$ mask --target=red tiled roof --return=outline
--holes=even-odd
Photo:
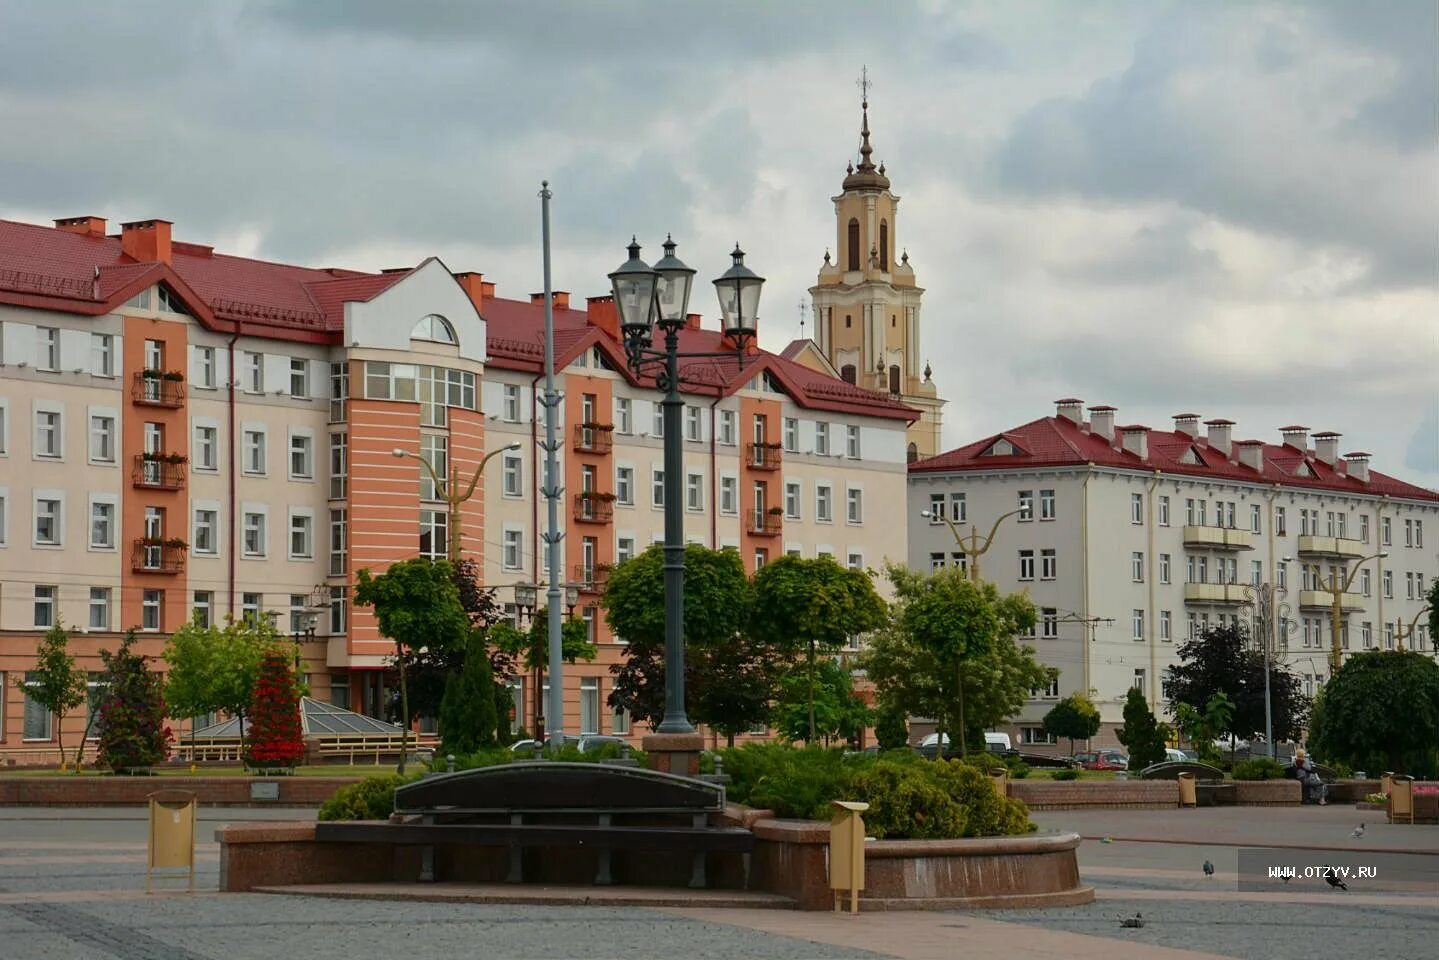
[[[1106,467],[1152,471],[1214,479],[1328,490],[1339,492],[1439,501],[1438,493],[1371,470],[1366,483],[1347,474],[1345,463],[1327,464],[1306,450],[1256,441],[1238,441],[1234,444],[1254,444],[1262,447],[1262,471],[1253,470],[1208,444],[1207,439],[1176,431],[1150,429],[1147,454],[1143,459],[1064,417],[1045,417],[908,466],[911,473],[941,473],[1093,464]],[[1000,438],[1010,441],[1016,453],[988,457],[984,453]],[[1192,450],[1201,463],[1187,464],[1180,459]],[[1300,474],[1301,469],[1311,471],[1312,475]]]
[[[817,372],[781,355],[759,350],[747,354],[743,368],[719,330],[686,327],[679,330],[680,351],[696,353],[721,353],[725,356],[681,360],[682,390],[713,397],[732,394],[761,372],[768,372],[801,407],[910,421],[918,419],[918,411],[886,395],[864,389]],[[526,301],[487,298],[481,309],[487,321],[487,351],[489,366],[538,374],[543,370],[543,306]],[[651,372],[637,378],[628,369],[622,344],[601,327],[591,325],[584,311],[557,308],[554,312],[556,366],[561,369],[588,347],[598,347],[630,382],[649,387],[656,385]]]

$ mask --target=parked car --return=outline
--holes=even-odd
[[[611,744],[618,746],[624,745],[628,742],[620,737],[592,734],[579,736],[571,735],[563,735],[563,747],[576,747],[582,752],[590,752],[597,751]],[[532,739],[525,739],[514,742],[510,748],[513,752],[525,754],[534,752],[536,740]],[[548,739],[544,745],[548,745]]]
[[[984,733],[986,751],[996,753],[1007,753],[1013,750],[1012,742],[1010,736],[1006,733],[990,731]],[[919,745],[920,749],[929,748],[932,752],[940,742],[940,735],[936,732],[928,735],[922,739]],[[943,734],[943,743],[947,754],[951,743],[948,734]]]
[[[1165,748],[1165,759],[1169,762],[1184,762],[1191,759],[1184,750],[1173,748]]]
[[[1076,753],[1073,758],[1083,769],[1094,770],[1123,770],[1128,768],[1128,757],[1115,750],[1100,750],[1098,751]]]

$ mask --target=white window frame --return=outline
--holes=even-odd
[[[729,516],[737,516],[739,507],[739,477],[733,474],[723,474],[720,479],[720,493],[719,514]]]
[[[1157,505],[1158,525],[1164,527],[1170,526],[1170,498],[1166,495],[1159,495]]]
[[[1017,579],[1021,582],[1030,582],[1035,580],[1036,564],[1035,550],[1031,549],[1022,549],[1018,551],[1019,569],[1019,574]]]
[[[310,359],[291,356],[289,360],[289,393],[293,398],[308,399],[312,397],[311,364]],[[296,392],[297,378],[300,390]]]
[[[737,446],[737,416],[735,410],[722,409],[718,411],[719,443],[728,446]]]
[[[1044,522],[1054,521],[1057,516],[1057,504],[1056,491],[1052,489],[1040,489],[1039,494],[1039,521]]]
[[[216,473],[220,470],[219,423],[202,418],[195,418],[192,424],[192,442],[195,452],[191,464],[193,472]],[[208,431],[208,443],[203,439]],[[208,450],[208,459],[202,453]]]
[[[196,501],[192,504],[191,515],[191,553],[201,556],[218,556],[220,549],[220,506],[218,501]],[[202,548],[200,532],[201,528],[200,517],[202,513],[212,514],[212,520],[209,526],[209,533],[211,544],[209,549]]]
[[[1053,581],[1057,579],[1057,548],[1043,548],[1039,551],[1040,559],[1040,580],[1045,581]]]
[[[501,557],[501,568],[508,571],[520,571],[524,569],[524,532],[522,527],[507,525],[502,530]]]
[[[801,482],[787,479],[784,485],[784,494],[785,520],[801,520],[801,501],[803,494],[803,487]]]
[[[119,536],[118,526],[119,518],[118,494],[92,493],[88,496],[87,521],[87,536],[88,550],[92,552],[116,552]],[[108,507],[108,542],[96,543],[94,536],[97,507]]]
[[[314,513],[311,508],[289,507],[287,524],[286,549],[288,558],[292,560],[309,561],[314,559],[315,547],[315,530]],[[304,550],[296,552],[295,547],[295,535],[300,532],[304,538]]]
[[[1131,622],[1132,632],[1132,640],[1137,641],[1143,641],[1145,638],[1144,634],[1145,626],[1145,611],[1141,608],[1132,608]]]
[[[703,434],[701,412],[699,406],[686,404],[684,408],[684,435],[686,442],[702,442]]]
[[[113,378],[115,374],[114,336],[110,334],[92,332],[90,337],[91,351],[90,371],[92,375],[107,378]]]
[[[521,421],[521,402],[520,386],[516,384],[504,383],[502,387],[502,405],[501,418],[504,422],[517,423]]]
[[[862,525],[864,521],[864,494],[863,487],[859,485],[846,485],[846,523],[852,525]]]
[[[262,395],[265,391],[265,357],[263,353],[244,351],[243,356],[243,392],[253,395]]]
[[[32,547],[50,550],[63,548],[66,542],[65,531],[66,512],[65,492],[60,490],[35,490],[32,496]],[[40,506],[42,502],[55,504],[53,518],[54,540],[39,540]]]
[[[846,425],[846,459],[857,460],[862,459],[861,442],[861,428],[857,425]]]
[[[216,347],[196,344],[194,348],[195,386],[202,389],[216,389],[218,384],[218,357]]]
[[[501,468],[501,492],[503,497],[510,498],[523,498],[525,491],[523,477],[523,457],[517,453],[506,453],[502,455]]]
[[[247,503],[242,505],[241,514],[241,558],[265,560],[268,555],[268,506],[263,504],[253,504]],[[258,532],[258,550],[252,551],[249,543],[252,526],[251,517],[259,517],[259,524],[253,528]]]
[[[705,478],[703,473],[686,472],[685,504],[687,512],[703,512],[705,508],[705,498],[704,494]]]
[[[51,462],[63,462],[65,458],[65,420],[63,404],[46,401],[36,400],[33,404],[32,426],[32,460]],[[39,440],[41,432],[41,416],[55,416],[53,429],[54,453],[42,453]],[[47,432],[51,429],[47,424]]]
[[[833,523],[833,484],[827,480],[821,481],[816,479],[815,486],[815,523]]]
[[[88,411],[88,429],[87,454],[89,463],[98,465],[115,466],[118,462],[118,433],[117,426],[119,422],[118,412],[110,408],[90,407]],[[103,437],[109,450],[109,456],[98,456],[96,450],[96,440]],[[97,422],[109,426],[102,430],[97,430]]]
[[[142,589],[141,623],[140,632],[158,632],[162,630],[164,625],[164,619],[163,612],[165,591],[161,589]],[[153,626],[149,622],[152,611],[154,615]]]
[[[90,630],[108,631],[110,627],[111,597],[111,588],[91,586],[88,592],[86,623]],[[97,617],[97,611],[101,614]]]
[[[242,459],[241,475],[246,476],[262,477],[268,475],[268,432],[265,424],[245,423],[242,427],[241,447]],[[258,435],[259,441],[258,448],[252,447],[252,439],[253,435]],[[259,454],[257,466],[252,466],[255,458],[251,455],[257,449]]]
[[[1144,551],[1133,551],[1131,554],[1131,582],[1136,583],[1144,583]]]
[[[61,361],[61,333],[59,328],[42,326],[36,326],[36,357],[35,366],[36,370],[44,372],[59,372]]]
[[[1130,523],[1133,525],[1143,525],[1144,521],[1144,512],[1143,493],[1131,492],[1130,499]]]
[[[826,421],[816,421],[815,424],[814,445],[815,443],[814,454],[817,456],[829,456],[830,423]]]
[[[295,481],[313,482],[315,478],[315,446],[313,432],[309,429],[292,427],[287,430],[287,453],[286,462],[288,478]],[[301,453],[305,472],[295,472],[295,455]],[[297,441],[302,441],[298,450]]]
[[[653,509],[660,510],[664,508],[664,472],[662,468],[651,466],[651,505]]]

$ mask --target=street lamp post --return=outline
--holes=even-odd
[[[452,466],[448,479],[442,480],[431,462],[423,455],[400,448],[392,449],[392,455],[398,458],[412,458],[419,461],[431,478],[438,496],[448,504],[448,523],[449,531],[447,551],[447,559],[452,563],[460,561],[462,552],[461,521],[461,505],[472,497],[485,468],[491,459],[504,453],[520,450],[520,443],[514,442],[485,455],[477,466],[466,487],[461,491]]]
[[[1283,588],[1267,583],[1246,586],[1246,605],[1253,611],[1254,635],[1256,640],[1262,644],[1264,656],[1265,680],[1265,740],[1267,756],[1275,758],[1272,717],[1271,678],[1273,648],[1277,645],[1279,625],[1290,632],[1296,625],[1289,620],[1290,606],[1282,600],[1287,591]]]
[[[978,529],[971,523],[968,537],[961,533],[956,523],[941,510],[937,513],[927,510],[921,512],[920,516],[928,520],[939,519],[948,527],[961,551],[965,556],[971,582],[979,583],[979,559],[990,547],[1001,523],[1007,518],[1024,512],[1021,508],[1004,514],[997,518],[981,545]]]
[[[664,257],[652,267],[640,259],[640,245],[633,239],[628,247],[629,259],[610,275],[629,367],[637,374],[653,369],[657,388],[664,393],[663,410],[665,646],[665,710],[656,734],[694,734],[694,727],[687,718],[684,699],[684,574],[682,408],[679,361],[683,358],[723,357],[734,359],[743,367],[746,348],[756,337],[757,306],[763,279],[744,266],[744,252],[736,245],[729,270],[715,281],[723,320],[723,331],[735,348],[724,352],[680,352],[679,332],[684,326],[695,271],[675,256],[676,244],[667,236]],[[656,324],[663,335],[663,347],[653,346]]]
[[[1430,611],[1430,606],[1425,605],[1412,618],[1406,629],[1403,624],[1402,618],[1396,618],[1396,639],[1397,651],[1403,652],[1406,638],[1412,640],[1416,632],[1419,619]]]
[[[1342,665],[1341,636],[1343,625],[1342,601],[1362,565],[1370,560],[1386,558],[1389,554],[1386,550],[1358,559],[1341,580],[1342,571],[1336,571],[1327,578],[1323,577],[1320,565],[1305,561],[1303,565],[1311,571],[1318,591],[1330,593],[1331,598],[1331,649],[1329,658],[1330,680],[1338,673]],[[1293,558],[1287,556],[1282,558],[1287,562]]]

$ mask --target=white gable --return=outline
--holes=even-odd
[[[345,344],[363,347],[409,351],[411,335],[420,319],[432,314],[442,316],[455,332],[461,357],[483,362],[486,358],[486,324],[465,292],[440,260],[432,257],[410,274],[367,302],[350,302],[345,304]]]

